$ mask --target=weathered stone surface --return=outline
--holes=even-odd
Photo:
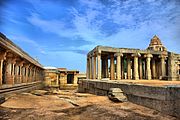
[[[35,95],[40,96],[44,95],[48,93],[48,91],[42,90],[35,90],[31,92],[31,93]]]
[[[110,100],[117,102],[123,102],[127,101],[127,97],[123,94],[123,91],[119,88],[110,88],[109,93],[108,91],[108,96]]]
[[[0,96],[0,104],[4,103],[5,101],[5,97],[4,96]]]

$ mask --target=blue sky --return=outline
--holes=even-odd
[[[3,33],[10,39],[33,57],[38,59],[41,64],[45,66],[65,67],[69,69],[76,69],[85,72],[86,66],[86,54],[97,45],[102,45],[116,47],[135,48],[146,49],[152,37],[157,34],[169,51],[180,53],[180,0],[0,0],[0,32]]]

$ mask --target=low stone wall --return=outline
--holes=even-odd
[[[27,83],[18,84],[13,86],[5,86],[1,88],[0,89],[0,95],[3,96],[7,95],[11,93],[15,93],[26,92],[37,89],[40,89],[44,87],[41,81],[37,82]]]
[[[125,82],[105,80],[81,80],[79,81],[78,90],[80,92],[85,92],[94,94],[99,95],[103,95],[103,96],[107,95],[108,92],[110,88],[121,88],[126,95],[127,95],[128,101],[141,105],[157,110],[163,113],[178,117],[179,119],[180,117],[180,86],[152,86],[140,84],[125,83]]]

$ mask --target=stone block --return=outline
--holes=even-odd
[[[113,101],[118,102],[123,102],[127,101],[127,97],[123,94],[123,91],[119,88],[110,88],[110,89],[108,93],[108,98]]]

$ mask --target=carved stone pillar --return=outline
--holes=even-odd
[[[6,52],[2,52],[0,55],[0,87],[1,87],[3,79],[3,65],[4,61],[6,58]]]
[[[25,83],[29,82],[28,81],[29,75],[29,70],[30,64],[26,64],[24,65],[25,67]]]
[[[5,72],[6,76],[6,84],[14,84],[12,73],[12,60],[8,58],[6,66],[6,74]]]
[[[134,73],[133,71],[134,75],[134,79],[136,80],[139,80],[139,76],[138,65],[138,57],[142,56],[138,53],[133,54],[132,55],[134,58]]]
[[[166,75],[166,69],[165,62],[166,56],[162,55],[158,57],[161,59],[160,64],[161,69],[160,67],[161,72],[159,73],[161,73],[161,77],[165,77]]]
[[[116,53],[117,58],[116,69],[116,79],[119,80],[121,79],[121,57],[124,55],[121,53]]]
[[[89,79],[89,66],[90,68],[89,63],[89,57],[87,57],[87,61],[86,74],[86,78]]]
[[[4,60],[2,58],[0,61],[0,86],[2,85],[3,77],[2,79],[3,74],[2,76],[3,72],[3,64]]]
[[[110,57],[110,80],[114,80],[115,78],[114,79],[115,75],[114,77],[115,72],[114,67],[114,54],[111,54]]]
[[[105,57],[102,57],[101,60],[102,61],[101,68],[102,74],[102,78],[106,78],[106,64]]]
[[[150,65],[152,56],[153,58],[152,54],[147,54],[146,56],[145,54],[146,60],[146,79],[151,80],[152,79],[151,72],[151,68]]]
[[[109,78],[109,74],[108,65],[108,56],[106,56],[105,59],[105,77],[108,78]]]
[[[124,58],[122,58],[121,63],[121,68],[122,66],[121,70],[122,72],[121,73],[122,79],[125,79],[124,72]]]
[[[156,79],[156,66],[155,59],[152,59],[152,78],[155,79]]]
[[[127,59],[127,79],[131,79],[131,61],[129,57]]]
[[[139,59],[139,78],[142,79],[143,79],[143,75],[142,64],[142,59]]]
[[[93,65],[93,79],[96,79],[96,55],[93,56],[93,62],[94,60]]]
[[[101,77],[101,53],[98,53],[97,56],[97,65],[98,63],[97,68],[98,66],[97,73],[97,77],[100,81]]]
[[[34,67],[33,74],[33,81],[36,81],[36,69],[38,68]]]
[[[89,78],[92,79],[92,59],[93,58],[89,57]]]

